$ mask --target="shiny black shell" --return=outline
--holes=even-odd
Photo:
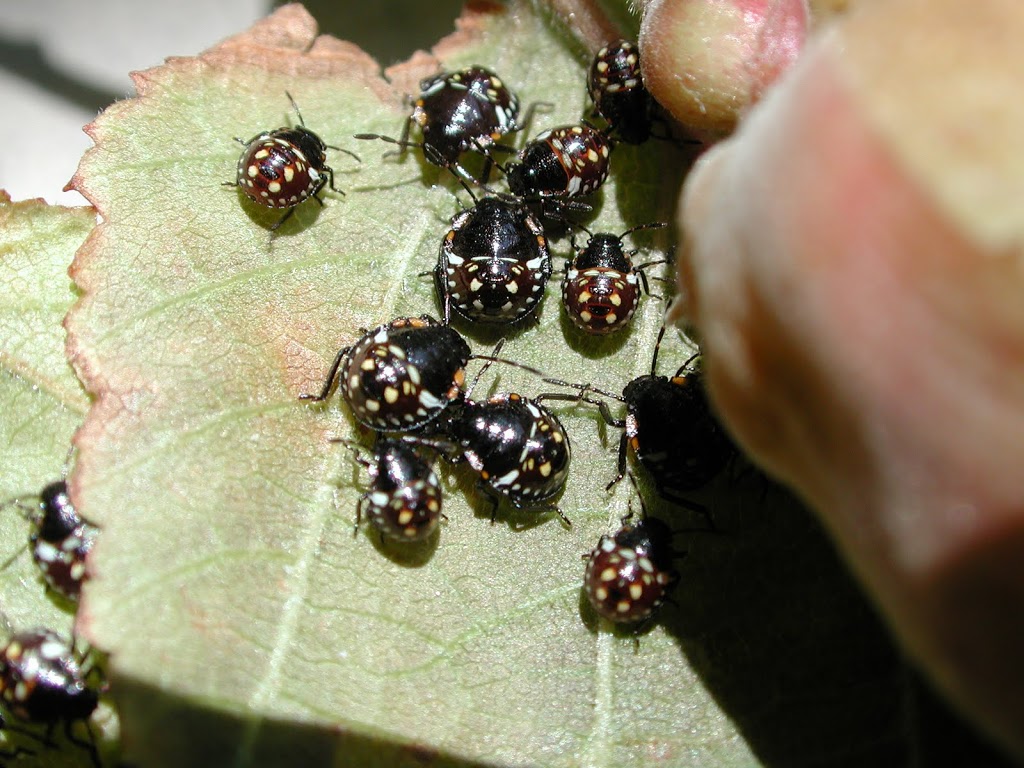
[[[384,536],[395,541],[414,542],[430,538],[441,519],[442,497],[439,481],[430,462],[426,461],[414,446],[399,439],[380,437],[373,448],[374,460],[367,464],[372,486],[360,499],[360,514],[365,514],[371,524]]]
[[[449,435],[458,443],[465,458],[483,481],[517,507],[537,506],[557,495],[563,488],[567,479],[571,453],[568,437],[557,417],[537,402],[514,393],[497,394],[485,401],[465,401],[457,407],[448,428]]]
[[[423,138],[424,157],[432,163],[446,168],[456,163],[463,152],[478,147],[486,147],[517,128],[516,119],[519,107],[518,99],[492,71],[480,66],[473,66],[456,72],[445,73],[423,80],[420,85],[421,92],[414,103],[414,109],[410,119],[420,127]]]
[[[71,535],[82,525],[83,521],[71,501],[65,481],[57,481],[46,486],[40,493],[41,516],[37,522],[38,537],[46,541],[58,542]]]
[[[627,404],[626,436],[639,461],[649,472],[660,494],[669,497],[704,486],[721,472],[736,452],[735,446],[710,407],[700,373],[694,370],[671,377],[645,375],[632,380],[622,391]]]
[[[532,313],[540,303],[552,268],[547,239],[540,221],[523,204],[486,196],[472,207],[456,215],[440,246],[435,280],[442,307],[444,322],[449,320],[451,309],[471,321],[489,323],[512,323]]]
[[[633,524],[626,523],[615,534],[602,537],[587,559],[584,575],[584,592],[597,613],[608,620],[618,623],[632,623],[649,618],[662,604],[666,595],[679,579],[673,564],[675,554],[672,548],[671,531],[665,523],[654,518],[644,518]]]
[[[597,113],[606,120],[617,139],[630,144],[641,144],[650,137],[654,102],[644,84],[641,70],[639,52],[635,44],[627,40],[620,39],[605,46],[596,53],[588,75],[588,90]]]
[[[544,132],[526,146],[519,155],[518,162],[509,163],[506,172],[509,189],[515,195],[525,198],[572,197],[588,194],[597,190],[608,176],[612,145],[601,131],[586,125],[561,126]]]
[[[341,394],[356,419],[371,429],[387,432],[416,430],[437,417],[460,393],[465,380],[465,367],[471,355],[470,347],[457,331],[425,315],[418,318],[399,318],[368,331],[347,350],[338,372]]]
[[[318,193],[333,175],[333,170],[327,165],[325,144],[316,134],[302,126],[281,128],[261,133],[248,141],[238,161],[236,178],[237,184],[252,201],[271,208],[291,208]]]
[[[40,494],[40,513],[34,516],[35,529],[30,536],[30,544],[33,557],[48,585],[57,592],[74,601],[78,600],[86,571],[86,559],[94,544],[99,530],[86,521],[78,514],[71,501],[64,480],[47,485]]]
[[[66,641],[50,630],[39,629],[15,634],[0,652],[0,697],[8,711],[23,721],[49,724],[89,718],[97,706],[99,697],[98,690],[87,682],[78,661]]]

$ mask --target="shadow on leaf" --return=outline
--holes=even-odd
[[[773,493],[762,503],[724,489],[716,506],[736,523],[728,535],[692,537],[685,547],[688,557],[680,565],[680,582],[660,622],[679,642],[682,651],[721,707],[731,716],[761,760],[768,766],[817,765],[907,765],[907,737],[901,712],[903,704],[902,660],[884,628],[840,562],[835,550],[806,510],[785,492]]]

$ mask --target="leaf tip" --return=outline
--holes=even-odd
[[[314,18],[301,3],[290,3],[279,8],[273,13],[256,23],[243,33],[227,38],[217,45],[214,49],[227,49],[237,47],[248,47],[254,45],[274,49],[287,49],[306,51],[311,47],[318,34],[318,27]]]

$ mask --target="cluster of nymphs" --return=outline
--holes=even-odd
[[[565,218],[567,214],[592,210],[581,198],[598,190],[608,177],[613,146],[618,142],[641,143],[650,137],[655,105],[643,85],[636,48],[626,40],[603,48],[593,64],[588,84],[597,118],[605,121],[604,131],[587,121],[547,130],[525,145],[514,160],[501,164],[494,156],[517,150],[499,141],[520,131],[531,120],[532,106],[521,123],[518,98],[495,73],[479,65],[425,79],[400,138],[358,133],[356,138],[384,141],[421,150],[426,161],[450,171],[470,190],[470,183],[490,193],[455,217],[442,240],[434,275],[445,325],[453,312],[473,323],[510,324],[535,314],[553,269],[544,219],[558,219],[563,226],[590,232]],[[637,230],[667,226],[656,223],[638,225],[621,234],[601,233],[592,235],[584,248],[574,245],[565,270],[562,295],[566,312],[576,326],[591,334],[608,334],[625,328],[638,307],[642,285],[647,286],[645,269],[665,259],[635,266],[622,240]],[[300,125],[263,132],[243,143],[234,181],[225,184],[238,187],[252,202],[286,211],[270,229],[275,230],[291,216],[298,205],[311,198],[322,204],[319,195],[326,185],[335,190],[333,169],[327,164],[327,145],[307,127],[299,114]],[[482,179],[474,178],[461,163],[467,153],[484,156]],[[503,172],[509,192],[494,192],[485,183],[494,167]],[[423,140],[409,141],[410,126],[419,127]]]
[[[57,748],[52,734],[58,725],[63,725],[67,741],[87,751],[94,766],[100,765],[95,737],[88,722],[97,705],[105,684],[90,652],[80,650],[75,638],[66,638],[46,627],[11,632],[6,616],[1,615],[8,639],[0,651],[0,702],[4,710],[0,718],[0,728],[21,735],[20,746],[0,749],[0,757],[12,758],[36,754],[41,748]],[[27,546],[20,548],[3,566],[4,570],[28,550],[38,570],[40,578],[54,600],[71,608],[76,607],[86,571],[86,557],[93,547],[98,530],[78,514],[70,499],[65,480],[48,484],[39,494],[36,503],[26,503],[21,497],[3,505],[21,511],[29,527]],[[74,734],[76,722],[86,731],[87,739]]]
[[[553,268],[545,227],[550,222],[591,235],[583,248],[573,241],[561,291],[567,317],[586,334],[605,335],[626,328],[648,283],[644,270],[666,259],[635,265],[622,240],[637,230],[667,226],[661,223],[640,224],[622,234],[592,233],[568,217],[592,209],[582,198],[598,190],[608,177],[613,148],[620,142],[639,144],[649,139],[659,115],[643,84],[636,46],[622,39],[599,50],[592,63],[588,83],[595,120],[549,129],[517,150],[500,142],[530,123],[532,107],[520,123],[519,100],[495,73],[479,65],[425,79],[399,138],[358,133],[356,139],[380,140],[421,151],[426,161],[451,172],[471,195],[475,205],[455,215],[441,241],[434,276],[441,316],[400,317],[373,328],[337,353],[320,393],[302,396],[317,403],[327,400],[336,387],[355,421],[376,435],[372,448],[342,439],[371,478],[356,510],[356,525],[365,517],[384,538],[405,543],[430,539],[443,516],[440,485],[433,468],[437,456],[468,464],[478,475],[477,489],[491,502],[492,521],[502,499],[522,510],[557,513],[567,527],[571,523],[555,502],[567,481],[571,452],[568,434],[545,402],[555,400],[595,404],[607,423],[622,430],[617,474],[609,488],[625,476],[629,449],[651,474],[660,493],[694,509],[684,494],[709,482],[732,456],[732,445],[709,410],[697,369],[685,365],[670,379],[652,372],[629,383],[621,395],[533,374],[559,390],[530,397],[510,391],[476,401],[465,371],[470,360],[514,364],[496,356],[475,354],[450,320],[511,326],[535,317]],[[585,591],[598,613],[619,623],[646,620],[674,581],[669,528],[645,516],[599,542],[586,569]],[[306,127],[299,115],[300,125],[264,132],[245,142],[234,185],[255,203],[287,211],[272,227],[275,231],[301,203],[335,182],[326,158],[327,145]],[[495,167],[504,175],[508,192],[494,191],[487,183]],[[626,404],[626,419],[615,418],[607,404],[614,399]],[[483,169],[474,177],[463,164],[471,156]],[[413,124],[422,138],[409,140]],[[517,153],[502,164],[500,153]]]
[[[552,221],[573,232],[561,290],[564,310],[573,324],[587,334],[605,335],[626,329],[648,284],[645,269],[666,259],[635,265],[623,239],[636,230],[667,226],[663,223],[643,223],[620,234],[594,233],[568,216],[592,210],[583,199],[604,184],[615,144],[646,142],[660,116],[643,83],[636,45],[621,39],[596,52],[588,80],[594,115],[578,123],[546,130],[519,149],[501,143],[531,121],[532,107],[520,123],[519,99],[495,73],[479,66],[427,78],[398,139],[370,132],[354,136],[419,149],[427,162],[452,172],[473,198],[474,205],[456,215],[441,241],[433,274],[441,320],[426,315],[398,317],[371,330],[338,352],[322,389],[302,398],[323,402],[337,388],[354,420],[375,434],[373,447],[342,439],[371,480],[356,509],[356,526],[365,516],[384,540],[419,543],[432,537],[442,517],[440,485],[433,467],[436,457],[467,464],[478,474],[477,489],[489,500],[493,519],[503,499],[519,510],[558,513],[566,527],[571,523],[555,502],[566,482],[571,451],[565,429],[545,402],[555,400],[594,403],[606,423],[622,430],[615,484],[625,476],[630,451],[650,474],[659,494],[710,517],[706,510],[685,499],[688,492],[714,479],[733,455],[733,445],[709,409],[697,369],[687,361],[672,378],[655,374],[657,346],[649,374],[628,383],[621,395],[536,374],[559,391],[528,396],[511,391],[475,400],[465,372],[470,359],[513,365],[497,353],[475,354],[451,323],[454,314],[467,324],[517,325],[536,315],[553,268],[545,227]],[[639,623],[651,615],[675,581],[670,527],[644,514],[638,520],[624,519],[620,530],[602,538],[587,560],[584,589],[596,611],[615,623]],[[261,133],[244,143],[234,184],[254,203],[286,211],[270,228],[277,229],[301,203],[334,186],[334,171],[327,165],[327,145],[298,118],[300,125]],[[496,167],[504,176],[509,191],[495,191],[487,182]],[[626,419],[616,418],[607,405],[612,399],[626,403]],[[463,164],[473,156],[482,170],[474,177]],[[591,236],[583,248],[574,243],[577,228]],[[512,160],[500,163],[502,153],[516,154]],[[421,140],[409,138],[415,124]]]

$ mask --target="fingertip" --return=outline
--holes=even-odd
[[[639,44],[642,52],[645,84],[655,98],[682,124],[709,135],[726,135],[733,129],[739,117],[796,59],[803,46],[809,22],[807,0],[656,0],[647,5],[641,24]]]
[[[710,233],[719,219],[716,215],[717,207],[712,198],[719,173],[719,168],[728,150],[729,142],[723,142],[705,152],[694,164],[689,174],[680,199],[676,219],[679,229],[684,235],[676,256],[677,294],[666,314],[666,321],[681,326],[691,326],[697,323],[700,313],[700,294],[697,282],[699,263],[709,250]]]
[[[686,184],[679,214],[687,243],[679,252],[682,301],[672,315],[697,323],[707,357],[709,387],[724,420],[760,464],[795,487],[818,511],[906,647],[959,706],[1020,757],[1024,752],[1023,665],[1008,659],[1024,634],[1020,618],[1024,589],[1018,566],[1024,543],[1024,486],[1014,465],[1022,454],[1024,313],[1021,307],[1021,222],[1018,193],[1022,108],[1010,97],[1006,63],[1016,57],[1024,14],[1013,4],[903,1],[872,5],[818,38],[783,82],[745,119],[735,134],[700,161]]]

